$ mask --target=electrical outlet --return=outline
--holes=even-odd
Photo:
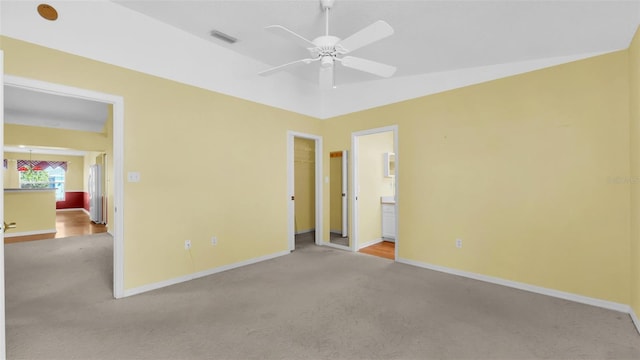
[[[456,244],[456,248],[462,248],[462,239],[456,239],[455,246]]]
[[[185,250],[190,250],[191,246],[191,241],[189,240],[185,240],[184,246]]]
[[[212,236],[214,237],[211,237],[211,244],[212,246],[216,246],[218,242],[218,240],[216,236]]]

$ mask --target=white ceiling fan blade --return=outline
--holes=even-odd
[[[316,61],[316,59],[300,59],[302,60],[298,60],[281,65],[262,71],[258,73],[258,75],[265,76],[271,75],[275,73],[279,72],[290,66],[296,65],[299,64],[308,64],[314,61]]]
[[[324,67],[320,67],[319,81],[319,85],[321,89],[332,89],[334,86],[334,66],[332,65],[333,66]]]
[[[342,53],[345,54],[372,43],[392,35],[394,32],[393,28],[387,23],[384,21],[380,20],[366,27],[336,44],[336,48]]]
[[[346,56],[341,59],[342,65],[353,69],[361,71],[370,73],[376,75],[387,78],[392,76],[396,72],[396,67],[361,58],[350,56]]]
[[[316,46],[314,43],[300,35],[285,27],[280,25],[271,25],[266,27],[265,26],[265,30],[269,32],[279,36],[293,41],[303,47],[307,48],[311,47],[315,48]]]

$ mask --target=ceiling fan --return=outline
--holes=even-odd
[[[380,20],[364,28],[352,35],[344,39],[329,35],[329,12],[336,0],[320,0],[321,5],[324,12],[326,21],[325,34],[311,41],[281,25],[268,25],[265,30],[293,41],[309,50],[312,57],[294,61],[257,73],[264,76],[276,73],[294,65],[315,63],[320,62],[319,84],[322,89],[329,89],[334,87],[334,64],[339,63],[346,67],[380,76],[386,78],[391,77],[396,71],[396,67],[365,59],[346,55],[355,50],[392,35],[394,31],[392,27],[384,21]]]

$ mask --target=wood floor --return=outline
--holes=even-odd
[[[367,254],[385,258],[395,260],[395,242],[383,241],[382,242],[360,249],[359,252]]]
[[[5,244],[18,242],[59,238],[92,234],[106,232],[107,228],[106,226],[92,223],[86,213],[81,210],[73,211],[58,211],[56,214],[56,233],[34,235],[14,237],[5,237]]]

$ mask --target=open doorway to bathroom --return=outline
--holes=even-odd
[[[397,257],[398,240],[397,231],[397,177],[398,173],[397,150],[397,126],[391,126],[353,133],[352,139],[353,159],[353,224],[351,250],[394,259]]]

